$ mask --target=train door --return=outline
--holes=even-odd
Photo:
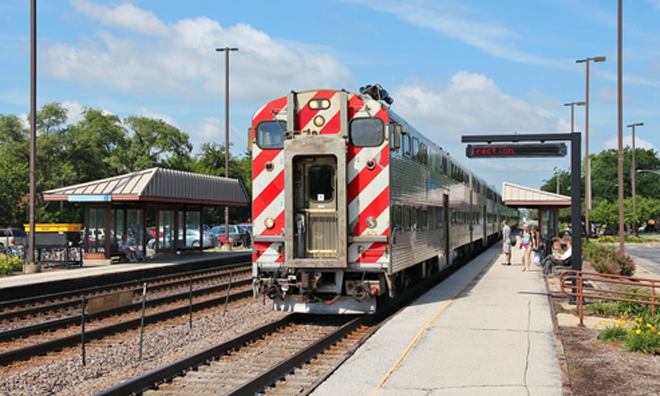
[[[449,265],[450,261],[449,255],[450,249],[449,220],[450,222],[449,211],[449,196],[445,194],[443,196],[443,214],[442,218],[443,236],[443,252],[445,260],[444,264],[445,266]]]
[[[338,231],[338,224],[336,187],[337,183],[337,165],[335,157],[324,156],[320,157],[305,156],[294,158],[294,211],[295,215],[294,232],[294,258],[298,259],[321,258],[337,258]]]

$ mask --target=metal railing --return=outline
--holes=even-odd
[[[618,301],[651,305],[651,314],[655,317],[655,307],[660,304],[660,300],[656,301],[656,296],[659,295],[655,288],[660,287],[660,280],[656,279],[631,277],[627,276],[598,273],[586,272],[574,270],[565,270],[560,277],[560,285],[562,292],[570,297],[575,297],[578,310],[579,322],[579,326],[584,327],[583,318],[584,298],[611,301]],[[641,290],[639,292],[628,290],[621,290],[613,288],[601,288],[596,285],[600,284],[606,284],[632,286]]]

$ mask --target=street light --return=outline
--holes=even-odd
[[[624,196],[623,173],[623,164],[624,160],[623,153],[623,66],[623,0],[617,0],[617,78],[617,98],[618,128],[618,175],[619,189],[618,193],[619,205],[619,250],[621,254],[625,253],[624,207],[623,204]]]
[[[225,117],[226,115],[225,124],[226,131],[225,140],[225,177],[229,178],[229,51],[238,51],[238,48],[223,47],[225,48],[216,48],[216,52],[225,52],[225,90]],[[228,206],[225,206],[225,250],[231,250],[229,235],[229,213]]]
[[[576,105],[579,106],[584,106],[586,102],[584,101],[579,101],[577,102],[573,102],[564,104],[564,106],[570,106],[571,108],[571,133],[575,132],[574,131],[574,108]]]
[[[591,207],[591,177],[589,151],[589,92],[590,70],[590,62],[606,62],[606,56],[597,56],[599,57],[585,58],[587,59],[576,60],[576,63],[585,63],[586,67],[586,84],[585,103],[586,101],[585,110],[585,174],[586,172],[585,181],[585,227],[587,231],[587,238],[589,238],[590,233],[589,218],[589,214]]]
[[[632,187],[633,209],[633,232],[635,236],[637,236],[636,219],[635,221],[636,215],[636,159],[635,136],[635,127],[645,125],[642,123],[635,123],[626,126],[632,129],[632,173],[631,171],[632,177]]]
[[[37,13],[37,4],[36,0],[31,0],[31,47],[30,87],[30,118],[31,122],[30,135],[29,179],[30,186],[29,191],[28,218],[29,227],[28,242],[28,252],[27,261],[24,272],[39,272],[40,266],[35,263],[35,233],[36,223],[35,217],[36,193],[36,141],[37,135],[36,131],[37,115],[36,94],[37,96],[37,39],[36,35]]]

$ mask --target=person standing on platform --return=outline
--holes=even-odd
[[[506,219],[502,221],[503,229],[502,233],[503,237],[503,252],[505,256],[506,260],[502,265],[511,265],[511,239],[510,241],[511,234],[511,230]]]
[[[528,223],[523,223],[523,230],[520,234],[519,239],[520,237],[519,247],[522,251],[522,263],[523,265],[522,272],[529,272],[531,265],[532,256],[531,258],[533,244],[532,235],[529,230],[529,226]]]
[[[531,228],[532,239],[533,245],[532,244],[533,258],[533,262],[541,266],[542,256],[542,248],[543,250],[542,236],[537,226]]]

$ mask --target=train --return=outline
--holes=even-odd
[[[345,90],[321,89],[293,92],[260,106],[254,114],[248,133],[248,149],[252,154],[253,286],[255,295],[264,294],[271,299],[275,310],[316,314],[372,314],[388,299],[400,293],[412,283],[449,268],[461,258],[472,254],[501,239],[501,221],[507,218],[512,227],[518,222],[518,210],[503,206],[500,194],[484,180],[454,159],[439,145],[430,140],[389,108],[394,101],[378,83],[361,88],[357,94]]]

